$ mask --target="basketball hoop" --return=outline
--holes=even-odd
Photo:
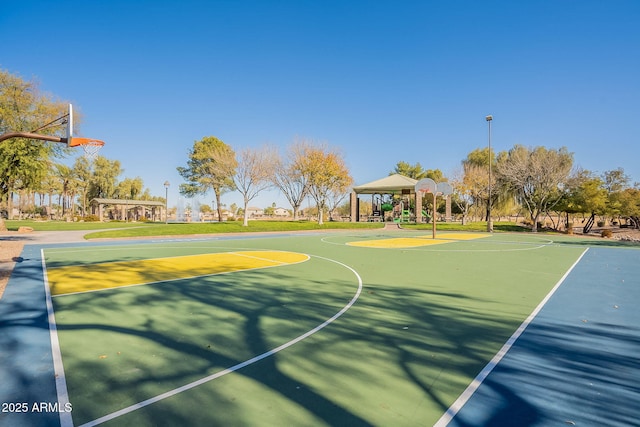
[[[100,150],[105,144],[103,141],[94,139],[87,138],[73,137],[69,143],[69,147],[77,147],[79,146],[83,149],[85,158],[90,161],[94,161],[96,158]]]
[[[13,138],[23,138],[57,142],[65,144],[69,147],[76,147],[80,146],[84,152],[85,158],[91,161],[95,160],[99,151],[105,145],[104,141],[87,138],[73,137],[74,125],[72,104],[68,105],[68,113],[41,127],[31,132],[12,132],[0,134],[0,142]],[[56,125],[66,125],[66,131],[64,137],[49,135],[45,135],[34,133],[38,131],[53,125],[55,123],[59,123]]]

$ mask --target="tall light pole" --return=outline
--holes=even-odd
[[[487,115],[486,120],[488,123],[488,141],[489,155],[488,153],[489,161],[489,170],[488,193],[488,198],[487,221],[487,232],[493,232],[493,225],[491,212],[492,198],[492,163],[491,140],[491,122],[493,118],[492,115]]]
[[[164,182],[165,190],[165,224],[169,223],[168,222],[168,189],[170,186],[169,180]]]

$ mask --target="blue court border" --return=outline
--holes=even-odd
[[[472,396],[447,425],[453,427],[554,426],[565,425],[588,426],[640,426],[640,309],[640,251],[635,249],[605,248],[591,248],[573,270],[499,363],[491,372]]]
[[[488,377],[448,425],[456,427],[576,425],[585,426],[619,425],[640,426],[640,365],[636,362],[640,349],[640,312],[637,308],[640,298],[640,250],[624,248],[591,248]],[[34,404],[57,402],[57,398],[42,266],[41,249],[55,247],[101,246],[203,240],[220,240],[265,237],[290,237],[284,234],[262,236],[237,236],[220,238],[168,239],[139,240],[25,246],[0,303],[0,402],[27,404],[28,412],[0,413],[0,427],[60,426],[60,418],[57,412],[35,412],[31,410]]]

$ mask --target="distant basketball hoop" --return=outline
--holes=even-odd
[[[437,186],[435,181],[429,178],[424,178],[420,180],[415,184],[415,191],[418,192],[427,193],[431,193],[435,194],[436,192]]]
[[[453,193],[453,188],[450,183],[445,182],[437,183],[433,180],[429,178],[425,178],[418,181],[415,185],[415,189],[416,193],[422,193],[423,195],[432,194],[433,200],[432,230],[432,235],[435,240],[436,234],[436,199],[438,195],[446,197]]]

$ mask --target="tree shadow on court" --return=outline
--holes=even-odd
[[[305,332],[321,323],[341,308],[348,293],[340,289],[336,301],[326,295],[319,297],[320,291],[300,294],[299,287],[259,290],[265,279],[264,273],[244,272],[240,274],[219,276],[215,278],[190,280],[192,286],[181,286],[179,282],[165,287],[160,298],[156,292],[140,293],[123,309],[121,302],[103,296],[81,295],[74,297],[73,303],[60,305],[57,309],[60,314],[78,312],[98,318],[108,311],[114,313],[130,311],[130,307],[143,307],[150,315],[144,317],[137,325],[127,326],[127,322],[68,323],[63,320],[57,325],[62,334],[66,331],[110,332],[118,335],[141,338],[169,351],[166,357],[173,369],[149,370],[134,383],[124,379],[121,383],[111,377],[117,372],[105,372],[101,379],[96,360],[79,362],[73,369],[78,371],[91,372],[95,379],[109,382],[109,394],[134,394],[133,403],[149,398],[142,391],[148,383],[164,383],[174,388],[184,383],[186,378],[196,380],[214,371],[232,367],[254,356],[267,352],[283,342]],[[349,425],[370,425],[366,421],[325,397],[284,374],[279,374],[274,358],[266,358],[254,366],[238,371],[257,382],[262,382],[280,396],[302,407],[319,419],[331,424],[337,419]],[[227,313],[227,323],[238,323],[231,331],[222,333],[215,322],[225,322],[224,315],[220,318],[195,316],[192,320],[183,317],[181,325],[172,325],[183,330],[199,331],[198,336],[182,336],[153,314],[154,310],[183,310],[176,305],[183,301],[186,311],[213,311]],[[220,400],[228,403],[224,410],[210,411],[211,403],[203,406],[211,418],[206,421],[206,425],[242,425],[243,414],[234,411],[226,395],[220,394]],[[149,422],[166,422],[173,419],[176,424],[193,424],[194,413],[158,405],[157,410],[145,413]],[[80,404],[73,414],[76,421],[85,422],[97,417],[96,407],[84,409]],[[300,278],[270,273],[271,280],[292,283]],[[265,337],[264,323],[267,318],[275,325],[269,337]],[[278,323],[295,322],[279,333]],[[353,283],[346,283],[347,292],[354,291]],[[71,390],[75,387],[72,373],[69,382]]]
[[[564,240],[554,240],[554,244],[570,246],[587,247],[602,247],[621,248],[640,249],[640,243],[636,242],[612,239],[596,239],[585,237],[584,239],[578,238],[568,239]]]
[[[640,373],[637,362],[637,355],[640,348],[640,328],[622,328],[618,325],[592,324],[587,327],[535,324],[530,326],[501,364],[497,366],[484,384],[485,389],[475,395],[467,414],[463,411],[451,425],[465,427],[494,426],[499,427],[517,425],[525,426],[565,424],[580,425],[637,425],[637,408],[632,404],[640,393]],[[487,417],[478,422],[474,409],[481,408]]]
[[[45,402],[53,402],[57,400],[52,364],[48,317],[42,280],[42,272],[39,259],[24,256],[15,266],[0,304],[0,379],[0,402],[7,404],[25,403],[30,407],[26,412],[4,411],[0,415],[0,426],[28,425],[49,426],[59,425],[59,416],[55,413],[39,413],[31,410],[34,403]]]
[[[355,305],[339,319],[315,335],[287,349],[235,372],[270,392],[244,395],[242,389],[222,390],[207,384],[205,393],[189,393],[189,400],[168,399],[126,415],[137,424],[188,425],[255,425],[255,420],[244,409],[254,407],[268,425],[274,411],[291,409],[296,414],[277,414],[277,420],[286,419],[289,425],[432,425],[518,326],[517,320],[483,309],[483,302],[460,293],[411,288],[369,281]],[[130,292],[108,291],[54,299],[62,340],[69,387],[75,423],[85,422],[248,360],[306,332],[332,316],[352,298],[357,286],[353,278],[327,271],[320,279],[270,268],[268,275],[255,271],[161,283]],[[529,401],[500,383],[495,388],[522,412]],[[34,281],[41,272],[24,270]],[[46,328],[42,317],[33,327]],[[308,413],[307,418],[299,419],[299,412]],[[26,311],[28,307],[16,307],[15,311]]]
[[[197,425],[200,416],[203,425],[249,425],[241,399],[262,399],[264,420],[268,424],[270,407],[277,408],[283,399],[289,408],[309,413],[305,422],[292,415],[288,422],[294,425],[302,423],[359,426],[387,424],[408,425],[433,423],[464,387],[478,372],[513,331],[515,325],[476,308],[465,308],[466,296],[455,293],[400,289],[370,282],[353,308],[319,333],[283,351],[237,371],[241,375],[271,390],[267,396],[231,396],[234,392],[208,387],[206,399],[195,393],[190,394],[191,406],[178,406],[170,399],[128,415],[143,423],[165,423]],[[254,356],[265,353],[315,327],[339,311],[353,296],[357,287],[353,279],[327,274],[320,280],[272,269],[267,276],[257,271],[180,281],[140,288],[140,292],[105,292],[54,299],[60,319],[58,326],[62,340],[69,331],[80,332],[78,344],[86,338],[103,340],[110,347],[98,351],[99,342],[84,342],[76,354],[64,352],[70,397],[76,400],[73,416],[76,423],[85,422],[143,400],[243,362]],[[162,356],[162,363],[145,352],[119,367],[116,361],[134,351],[123,346],[115,347],[119,339],[131,343],[144,342],[135,349]],[[420,409],[426,398],[430,402],[431,410]],[[137,374],[124,375],[124,368]],[[62,349],[70,349],[73,338]],[[108,358],[100,359],[102,350]]]
[[[335,322],[318,333],[285,350],[235,372],[269,393],[248,395],[241,390],[218,389],[211,383],[202,386],[207,393],[189,393],[189,401],[169,398],[125,416],[139,424],[204,425],[250,425],[252,420],[243,409],[253,407],[267,425],[278,408],[296,410],[296,414],[276,416],[289,424],[368,425],[432,425],[516,329],[522,319],[488,309],[492,302],[424,285],[424,289],[404,287],[401,275],[393,286],[381,279],[368,280],[357,303]],[[353,277],[328,271],[325,264],[314,270],[291,275],[284,269],[276,269],[188,279],[142,287],[55,298],[71,400],[77,399],[73,414],[75,423],[85,422],[235,365],[266,352],[310,330],[332,316],[352,298],[357,286]],[[145,270],[150,280],[165,280],[164,276]],[[309,415],[303,420],[297,417],[301,411]]]
[[[407,399],[413,399],[415,403],[408,405],[398,419],[400,425],[432,425],[508,338],[517,326],[515,322],[506,320],[497,313],[490,314],[485,310],[470,307],[469,298],[465,295],[452,293],[392,288],[381,285],[371,285],[369,293],[358,302],[360,308],[379,315],[370,319],[367,325],[350,325],[341,334],[343,339],[353,342],[362,342],[365,347],[383,348],[389,357],[372,372],[383,372],[391,368],[399,378],[396,383],[382,383],[377,385],[380,389],[397,387],[397,393],[406,388],[406,383],[411,383],[412,394],[406,395]],[[417,408],[422,405],[431,406],[431,410],[421,413]],[[426,397],[431,405],[423,404]],[[349,357],[358,357],[357,351]],[[375,374],[370,383],[376,383]],[[473,305],[479,304],[477,298]]]
[[[185,397],[175,396],[134,411],[121,421],[137,425],[270,425],[276,421],[290,425],[432,425],[512,334],[523,319],[506,312],[496,312],[494,302],[430,286],[406,287],[400,274],[395,284],[375,277],[365,282],[362,295],[349,311],[316,334],[280,352],[237,370],[233,376],[241,380],[227,381],[227,376],[199,386]],[[302,269],[295,274],[279,268],[181,280],[134,288],[54,298],[75,423],[86,422],[242,363],[305,333],[334,315],[353,297],[358,284],[323,263],[312,272]],[[519,367],[505,368],[506,381],[490,379],[486,382],[502,404],[484,421],[456,419],[460,426],[507,425],[518,413],[524,425],[532,425],[551,418],[530,394],[513,387],[513,379],[523,374],[525,383],[536,377],[551,381],[575,370],[588,380],[587,367],[595,365],[597,382],[619,387],[633,398],[638,394],[637,375],[626,356],[606,355],[599,348],[579,349],[567,336],[578,336],[583,330],[547,327],[525,341],[526,353],[550,359],[563,355],[555,372],[530,372]],[[49,333],[43,302],[25,304],[26,299],[12,299],[10,312],[23,313],[17,317],[0,315],[2,329],[24,327]],[[33,367],[23,366],[23,374],[15,376],[26,390],[19,397],[35,400],[37,383],[31,379]],[[593,405],[603,409],[609,405],[621,414],[611,417],[618,425],[629,421],[629,408],[609,398]],[[19,274],[41,285],[43,272],[27,257]],[[615,340],[638,345],[638,331],[607,330]],[[2,350],[17,355],[20,349],[3,335]],[[573,392],[563,383],[554,385],[560,395]],[[164,276],[145,271],[151,279],[163,280]],[[384,268],[394,263],[386,259]]]

